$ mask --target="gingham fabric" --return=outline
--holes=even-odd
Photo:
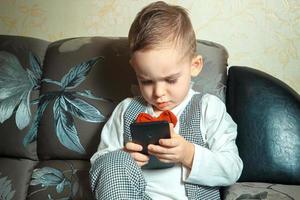
[[[96,159],[90,171],[90,176],[91,188],[97,200],[151,200],[151,198],[145,193],[146,183],[142,174],[142,170],[136,163],[130,155],[130,154],[122,150],[117,150],[103,155]]]
[[[146,184],[141,168],[139,167],[128,153],[120,150],[108,153],[101,156],[94,163],[90,171],[90,176],[92,191],[94,192],[97,199],[105,200],[120,199],[140,199],[144,200],[151,199],[145,192]],[[206,147],[206,145],[203,141],[200,129],[201,100],[202,96],[201,94],[195,94],[180,116],[180,134],[187,140],[193,143]],[[125,112],[124,119],[124,144],[131,140],[130,125],[136,118],[139,113],[145,111],[147,103],[141,97],[135,97]],[[215,187],[210,187],[193,184],[185,183],[185,188],[188,199],[195,200],[220,200],[219,188]]]

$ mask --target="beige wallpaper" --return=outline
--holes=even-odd
[[[188,9],[198,38],[217,42],[225,46],[228,50],[230,55],[229,64],[253,67],[269,73],[285,82],[300,93],[300,0],[212,0],[208,1],[204,0],[170,0],[166,2],[182,5]],[[52,41],[68,37],[87,36],[126,36],[130,25],[137,12],[151,1],[147,0],[53,0],[49,1],[45,0],[0,0],[0,34],[19,35],[36,37]]]

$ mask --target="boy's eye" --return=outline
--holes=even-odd
[[[166,80],[167,82],[167,83],[171,84],[175,84],[177,81],[177,79],[170,79]]]
[[[150,80],[142,80],[140,81],[142,85],[148,85],[152,84],[152,81]]]

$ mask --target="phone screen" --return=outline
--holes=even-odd
[[[157,121],[153,122],[131,123],[130,128],[132,138],[132,142],[142,145],[143,147],[142,153],[148,155],[148,151],[147,147],[149,144],[153,144],[158,145],[160,139],[165,139],[170,138],[170,132],[169,123],[166,121]],[[174,164],[170,163],[165,163],[161,162],[155,157],[150,155],[150,159],[147,165],[145,165],[141,168],[146,169],[157,169],[168,168],[174,166]]]
[[[148,144],[154,144],[158,145],[159,143],[159,139],[166,138],[170,138],[169,122],[165,121],[156,121],[154,122],[149,122],[135,123],[131,124],[130,129],[132,137],[132,141],[143,146],[143,151],[141,152],[147,155],[148,155],[147,148]]]

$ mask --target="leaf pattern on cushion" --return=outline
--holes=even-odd
[[[103,57],[98,58],[94,58],[86,62],[76,65],[70,69],[68,73],[64,75],[61,81],[54,81],[50,79],[46,79],[47,83],[52,83],[60,86],[62,90],[58,91],[50,92],[46,93],[44,98],[48,97],[50,99],[54,100],[53,111],[56,134],[61,144],[71,150],[83,154],[86,152],[80,142],[77,131],[75,126],[73,117],[76,117],[82,120],[95,123],[102,122],[106,121],[106,116],[105,116],[93,106],[76,96],[80,96],[87,93],[83,92],[78,93],[70,90],[75,88],[84,81],[88,73],[93,65]],[[31,135],[36,135],[37,129],[35,125],[32,129],[35,130],[29,134]],[[95,98],[90,91],[85,97],[90,98]],[[97,98],[103,101],[111,102],[109,100],[102,98]],[[41,117],[37,116],[37,120]],[[45,109],[41,109],[42,112]],[[38,115],[41,113],[37,113]]]
[[[76,174],[83,171],[79,169],[75,169],[72,163],[67,161],[61,161],[68,165],[70,169],[62,170],[52,167],[47,167],[49,166],[34,169],[33,173],[31,178],[30,185],[35,186],[40,186],[43,188],[35,190],[28,194],[27,198],[35,195],[38,193],[45,191],[48,193],[48,199],[54,200],[54,199],[58,200],[69,199],[74,199],[78,196],[85,195],[82,193],[83,189],[83,185],[80,185],[79,180],[79,174]],[[53,190],[49,190],[49,187],[55,187],[56,194],[49,194]],[[68,194],[64,197],[60,196],[65,194]],[[61,197],[56,199],[55,196],[59,196]],[[58,195],[63,192],[66,192],[60,195]]]
[[[80,91],[74,91],[74,89],[84,81],[92,66],[98,61],[104,59],[101,57],[93,58],[85,62],[78,64],[71,68],[67,74],[59,81],[53,80],[46,78],[41,81],[60,86],[60,90],[56,91],[48,92],[40,96],[38,110],[34,118],[33,124],[28,133],[25,137],[23,142],[25,145],[31,142],[36,138],[38,125],[47,106],[50,101],[54,101],[53,109],[55,129],[57,137],[62,145],[71,150],[83,154],[86,152],[80,142],[77,131],[75,126],[73,117],[76,117],[82,120],[95,123],[104,122],[107,118],[96,108],[80,98],[81,95],[87,98],[94,99],[111,103],[109,99],[95,97],[90,90]]]
[[[37,136],[38,129],[39,123],[42,118],[44,112],[51,100],[52,100],[56,97],[53,95],[41,95],[40,97],[38,109],[37,110],[34,117],[33,116],[33,121],[31,126],[28,132],[25,136],[23,140],[23,145],[25,146],[31,143],[36,140]]]
[[[73,115],[73,116],[85,121],[92,122],[100,122],[104,121],[106,117],[100,113],[97,109],[83,100],[74,96],[75,95],[69,94],[67,94],[62,96],[64,104],[64,109]]]
[[[31,75],[32,81],[34,85],[34,86],[39,87],[40,85],[40,84],[42,73],[41,63],[37,56],[36,56],[31,52],[29,52],[29,60],[30,66],[32,70],[33,71],[31,71],[27,69],[29,75],[30,73]]]
[[[31,117],[30,104],[30,95],[32,90],[39,89],[39,86],[42,73],[39,60],[30,52],[29,57],[30,64],[31,69],[24,70],[16,56],[10,53],[1,50],[0,55],[0,122],[2,123],[9,118],[10,118],[14,111],[16,113],[15,118],[17,127],[21,129],[25,128],[30,122]]]
[[[88,73],[93,65],[97,62],[99,58],[95,58],[97,59],[92,59],[86,62],[82,63],[81,63],[70,69],[68,73],[61,79],[61,85],[63,88],[64,89],[71,89],[76,87],[85,80],[85,78]]]
[[[32,174],[32,179],[30,183],[30,185],[37,185],[41,184],[42,188],[43,187],[55,186],[56,188],[57,193],[61,193],[64,189],[65,186],[70,186],[71,184],[70,182],[64,175],[61,171],[54,168],[48,167],[42,167],[44,168],[39,168],[34,170]]]
[[[41,79],[42,75],[42,71],[39,59],[33,54],[29,52],[29,60],[30,68],[24,70],[16,56],[3,50],[0,54],[0,120],[1,124],[15,113],[16,124],[19,129],[25,128],[31,122],[31,114],[30,105],[34,104],[38,104],[37,112],[35,112],[31,126],[28,131],[23,140],[24,147],[37,139],[38,127],[43,114],[50,102],[54,101],[53,109],[55,129],[57,137],[62,145],[73,151],[83,154],[85,151],[80,142],[77,131],[75,126],[73,117],[89,122],[95,123],[104,122],[107,118],[96,108],[79,97],[82,97],[107,102],[112,106],[112,100],[94,96],[90,90],[78,91],[73,90],[83,82],[91,69],[99,60],[103,60],[103,57],[97,57],[81,63],[74,66],[64,75],[60,81],[45,78]],[[38,90],[42,82],[58,85],[60,89],[56,91],[47,92],[36,99],[30,102],[30,95],[32,90]]]
[[[55,101],[53,108],[54,117],[56,130],[56,133],[59,140],[62,144],[71,150],[81,153],[85,153],[84,149],[80,143],[78,135],[75,127],[73,118],[72,117],[64,108],[64,104],[66,104],[63,97],[62,96],[58,98]]]
[[[13,199],[15,192],[16,191],[12,189],[11,179],[10,181],[7,177],[7,176],[4,177],[0,177],[0,199],[3,200],[9,200]],[[1,172],[0,171],[0,176],[1,176]]]

